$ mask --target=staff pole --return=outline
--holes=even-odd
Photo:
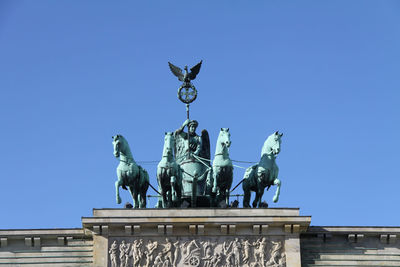
[[[188,123],[187,128],[187,134],[188,150],[188,158],[190,158],[190,140],[189,127],[189,123]],[[189,108],[190,104],[186,104],[186,108],[187,118],[188,122],[189,122],[190,122],[189,113]]]

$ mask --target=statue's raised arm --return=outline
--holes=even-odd
[[[178,163],[182,162],[183,160],[188,159],[189,151],[195,155],[200,156],[204,155],[203,150],[204,147],[203,142],[203,138],[196,134],[196,130],[198,126],[198,122],[195,120],[186,120],[179,129],[176,130],[174,134],[175,135],[176,143],[175,151],[176,155],[176,159]],[[187,125],[188,133],[184,132],[184,129]],[[206,136],[208,140],[208,132]],[[209,145],[209,140],[208,143]]]

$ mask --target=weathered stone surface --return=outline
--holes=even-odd
[[[84,229],[27,229],[25,230],[0,230],[0,240],[7,240],[7,247],[3,241],[0,250],[0,265],[3,266],[92,266],[93,256],[93,242],[91,236],[85,235]]]
[[[309,266],[400,266],[400,242],[392,239],[391,244],[388,237],[400,234],[400,227],[310,227],[306,233],[301,234],[301,248],[302,266],[306,267]]]

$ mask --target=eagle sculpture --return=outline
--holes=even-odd
[[[176,66],[169,62],[168,63],[172,73],[177,77],[178,77],[178,79],[186,84],[190,84],[190,81],[195,79],[199,72],[201,67],[202,61],[202,59],[199,63],[190,69],[190,74],[188,71],[188,66],[186,66],[184,67],[185,73],[182,72],[182,69]]]

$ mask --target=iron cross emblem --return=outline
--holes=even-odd
[[[193,84],[189,83],[186,83],[179,88],[178,93],[178,98],[184,103],[189,104],[193,102],[197,97],[197,91]]]

